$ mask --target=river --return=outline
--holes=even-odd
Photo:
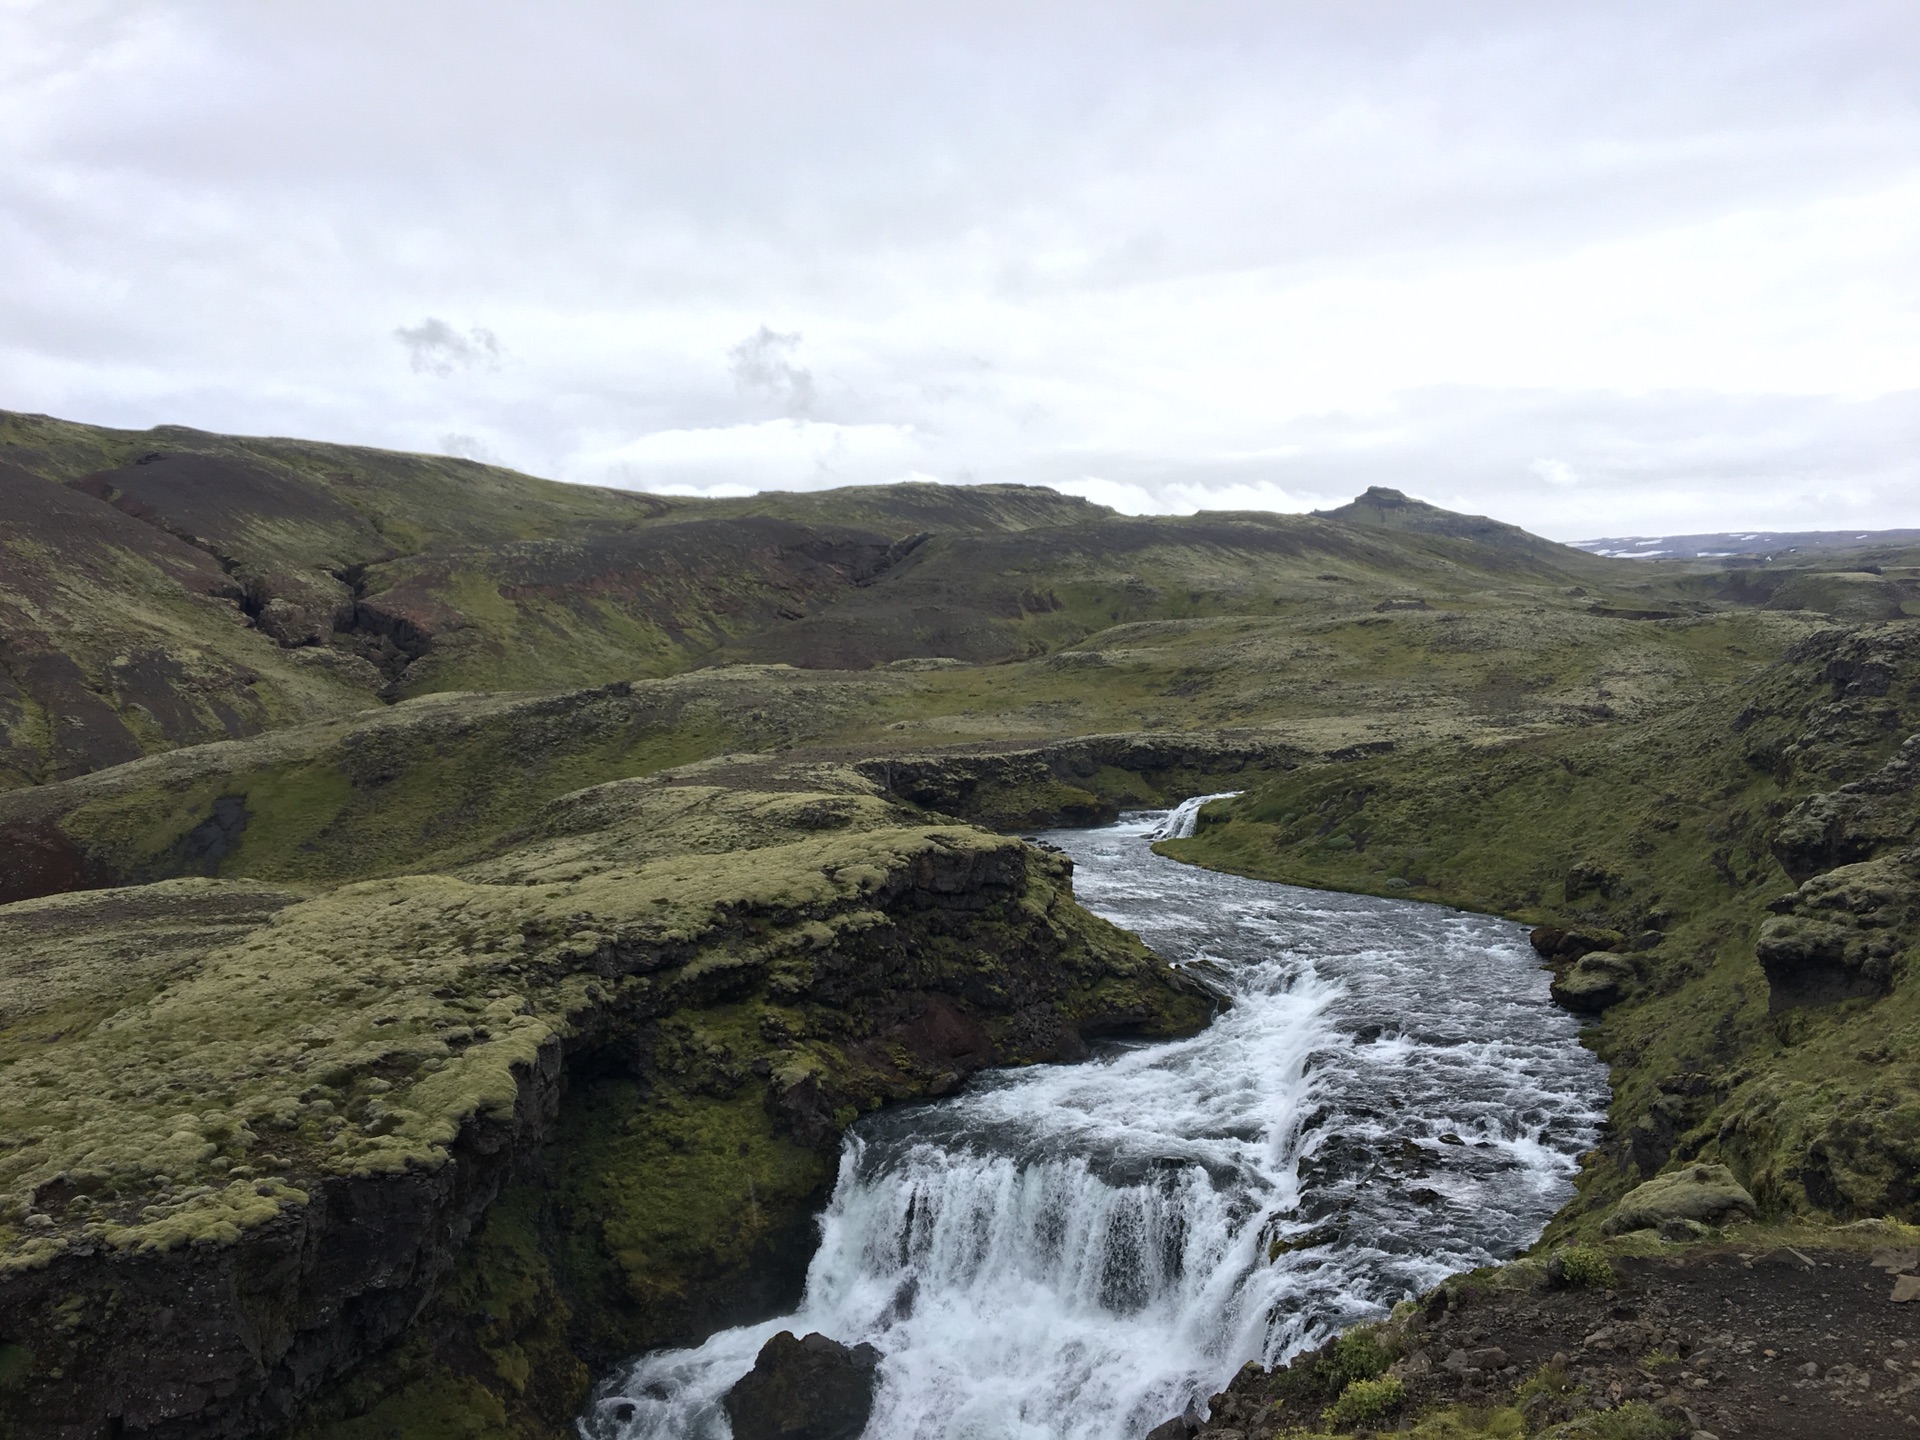
[[[730,1433],[718,1400],[781,1328],[873,1343],[884,1355],[868,1440],[1130,1440],[1216,1390],[1248,1359],[1270,1364],[1463,1268],[1513,1256],[1570,1195],[1577,1154],[1594,1144],[1607,1101],[1605,1068],[1577,1044],[1577,1022],[1556,1007],[1519,925],[1431,905],[1302,889],[1199,870],[1152,854],[1151,837],[1190,822],[1192,803],[1178,811],[1041,837],[1074,856],[1078,897],[1177,964],[1201,968],[1232,1002],[1204,1033],[1183,1041],[1105,1045],[1087,1063],[984,1073],[950,1099],[884,1111],[852,1127],[798,1313],[717,1334],[697,1348],[648,1354],[599,1388],[581,1425],[590,1440],[722,1440]]]

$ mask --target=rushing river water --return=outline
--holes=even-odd
[[[730,1433],[719,1400],[779,1329],[872,1343],[884,1353],[868,1440],[1129,1440],[1217,1389],[1248,1359],[1272,1362],[1459,1269],[1514,1254],[1570,1194],[1576,1154],[1593,1144],[1607,1099],[1604,1067],[1576,1044],[1576,1021],[1556,1008],[1518,925],[1429,905],[1300,889],[1198,870],[1153,855],[1149,840],[1190,818],[1192,803],[1177,812],[1044,837],[1075,857],[1077,897],[1179,964],[1202,967],[1233,1001],[1205,1032],[1185,1041],[1112,1045],[1081,1066],[1043,1066],[979,1076],[955,1098],[883,1112],[853,1127],[798,1313],[717,1334],[699,1348],[648,1354],[598,1391],[582,1428],[593,1440],[721,1440]],[[1273,1240],[1302,1242],[1269,1260]]]

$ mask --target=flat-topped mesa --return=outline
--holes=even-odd
[[[538,1394],[502,1385],[496,1401],[557,1432],[581,1397],[564,1377],[633,1350],[684,1340],[759,1303],[831,1179],[840,1131],[886,1100],[943,1093],[980,1066],[1080,1058],[1096,1033],[1192,1031],[1211,1007],[1133,938],[1077,906],[1064,857],[907,809],[850,771],[818,767],[746,792],[673,776],[604,785],[549,805],[519,846],[456,872],[399,876],[313,892],[198,878],[20,901],[0,920],[0,1003],[10,1018],[0,1056],[0,1352],[8,1362],[0,1419],[46,1435],[250,1436],[278,1431],[328,1383],[405,1338],[425,1351],[395,1376],[363,1375],[358,1390],[440,1384],[474,1347],[549,1344]],[[508,1268],[472,1259],[483,1246],[519,1245]],[[509,1272],[534,1286],[514,1301],[492,1294]]]

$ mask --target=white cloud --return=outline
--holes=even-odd
[[[1562,488],[1570,488],[1579,483],[1579,478],[1573,467],[1563,460],[1548,458],[1536,458],[1528,465],[1530,471],[1548,484]]]
[[[803,336],[799,332],[779,333],[764,325],[729,351],[730,366],[737,388],[744,392],[765,394],[779,402],[787,414],[796,418],[807,415],[813,407],[815,396],[814,382],[811,372],[792,363]]]
[[[888,425],[847,425],[799,420],[775,420],[723,427],[661,430],[626,442],[580,454],[570,478],[666,493],[743,495],[766,489],[807,489],[925,477],[913,468],[921,447],[911,429]]]
[[[394,336],[408,353],[410,368],[415,372],[447,377],[461,371],[499,368],[501,349],[496,336],[484,327],[473,326],[464,335],[439,317],[428,316],[415,326],[395,328]]]

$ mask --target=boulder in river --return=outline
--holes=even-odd
[[[736,1440],[855,1440],[865,1428],[872,1408],[879,1352],[869,1343],[849,1347],[817,1332],[797,1339],[791,1331],[781,1331],[764,1344],[751,1371],[729,1390],[722,1401]]]
[[[1696,1221],[1708,1225],[1721,1225],[1737,1218],[1752,1219],[1756,1212],[1755,1201],[1724,1164],[1697,1163],[1652,1179],[1625,1194],[1603,1228],[1615,1234],[1642,1229],[1658,1229],[1671,1220]]]

